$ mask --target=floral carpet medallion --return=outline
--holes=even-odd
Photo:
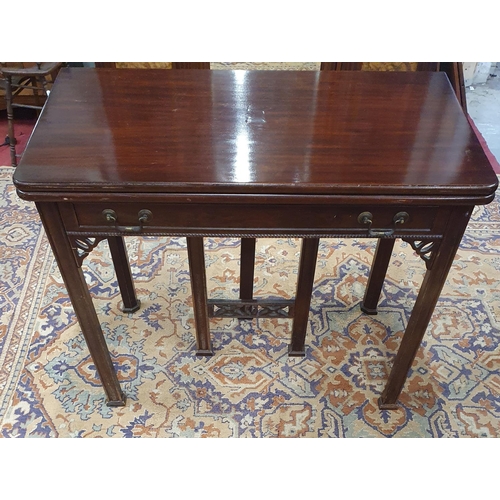
[[[126,240],[141,309],[132,315],[120,312],[120,297],[106,241],[101,242],[84,263],[83,268],[127,402],[126,407],[110,409],[104,404],[105,396],[33,205],[18,199],[11,182],[12,168],[0,168],[1,193],[0,212],[1,287],[0,362],[0,434],[4,437],[500,437],[500,215],[498,202],[476,209],[402,393],[398,411],[379,411],[377,404],[410,315],[426,266],[406,242],[396,241],[377,316],[367,316],[359,310],[375,248],[375,240],[321,239],[305,358],[289,358],[287,352],[291,331],[291,319],[211,319],[214,357],[195,356],[194,323],[185,238],[132,237]],[[259,239],[257,243],[254,295],[292,299],[295,291],[300,244],[299,239]],[[209,297],[237,298],[239,277],[239,239],[205,239]]]

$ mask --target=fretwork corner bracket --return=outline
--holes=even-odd
[[[417,254],[425,262],[427,270],[431,269],[441,240],[437,239],[415,240],[414,239],[402,238],[405,242],[409,243],[412,248]]]
[[[92,251],[102,240],[106,239],[106,237],[90,237],[74,236],[70,236],[71,245],[77,262],[78,266],[81,267],[84,260]]]

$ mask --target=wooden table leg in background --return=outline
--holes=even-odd
[[[319,238],[303,238],[300,258],[299,271],[295,301],[291,343],[289,349],[289,356],[305,356],[305,341],[310,310],[310,305],[313,287],[319,241]]]
[[[253,299],[253,290],[255,258],[256,238],[242,238],[241,241],[240,275],[240,300],[249,300]]]
[[[13,98],[12,93],[12,76],[6,76],[5,81],[5,100],[7,113],[8,125],[8,133],[10,148],[11,163],[12,167],[17,167],[16,151],[15,147],[16,143],[14,125],[14,119],[12,101]]]
[[[208,314],[206,275],[204,253],[203,237],[187,237],[187,245],[193,301],[197,346],[197,355],[212,356],[213,352],[211,344]]]
[[[57,262],[69,296],[92,358],[108,399],[106,405],[111,406],[125,406],[126,398],[121,390],[105,339],[82,271],[73,252],[72,247],[64,228],[56,203],[38,202],[37,206],[48,238]]]
[[[132,313],[136,311],[140,308],[140,301],[137,299],[131,273],[128,255],[123,237],[117,236],[113,236],[107,238],[120,290],[123,303],[122,311],[128,313]]]
[[[363,301],[361,304],[361,310],[365,313],[371,315],[377,315],[377,307],[390,260],[395,241],[395,239],[381,238],[378,241],[377,246],[369,276],[368,282]]]
[[[448,222],[446,232],[432,258],[432,264],[428,267],[415,304],[385,388],[379,400],[379,409],[398,409],[397,400],[403,387],[417,351],[420,345],[445,282],[470,217],[473,207],[461,207],[454,210]]]

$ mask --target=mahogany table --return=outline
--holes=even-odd
[[[35,201],[91,355],[106,392],[108,406],[123,406],[125,402],[81,268],[84,259],[101,240],[108,239],[126,312],[139,309],[123,238],[129,235],[187,236],[198,354],[212,355],[208,316],[254,317],[259,316],[294,317],[289,355],[303,356],[319,238],[337,237],[378,238],[378,244],[362,307],[364,313],[375,314],[395,238],[407,240],[425,263],[427,271],[378,407],[393,410],[428,324],[474,206],[492,201],[498,181],[448,82],[444,73],[147,70],[64,69],[60,74],[13,178],[20,198]],[[294,236],[303,239],[295,301],[253,300],[252,291],[255,237]],[[207,301],[203,237],[242,237],[240,300]]]

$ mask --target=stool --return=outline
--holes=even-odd
[[[5,63],[0,63],[0,73],[5,81],[5,98],[7,111],[8,129],[8,137],[7,141],[10,146],[11,163],[13,167],[17,166],[17,157],[15,148],[16,142],[14,131],[14,121],[13,108],[17,107],[35,109],[39,111],[44,107],[40,100],[39,90],[43,95],[45,100],[48,95],[47,87],[49,83],[47,76],[51,77],[52,84],[62,63],[58,62],[45,62],[36,64],[29,68],[9,66]],[[32,90],[35,100],[35,105],[22,104],[13,102],[14,97],[19,95],[25,89]]]

